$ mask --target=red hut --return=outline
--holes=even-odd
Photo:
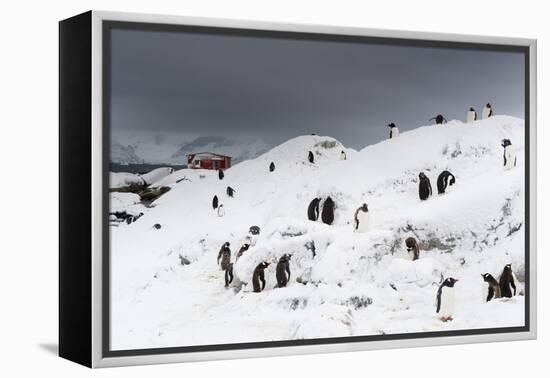
[[[223,155],[213,153],[209,152],[201,152],[197,153],[187,154],[187,164],[188,168],[195,169],[203,169],[216,170],[220,169],[224,170],[231,167],[231,157]]]

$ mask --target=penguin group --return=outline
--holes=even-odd
[[[251,279],[253,292],[258,293],[262,292],[266,286],[266,274],[271,264],[276,264],[275,272],[276,288],[284,288],[290,283],[291,273],[290,265],[292,253],[285,253],[276,260],[270,261],[261,260],[254,268]],[[217,256],[217,262],[220,268],[224,273],[225,287],[229,287],[234,280],[233,267],[243,255],[253,249],[253,238],[260,234],[259,226],[251,226],[244,242],[236,254],[234,262],[231,261],[231,251],[229,241],[223,244]],[[503,268],[498,280],[489,273],[481,274],[483,281],[487,283],[486,302],[500,298],[510,298],[516,295],[516,286],[510,263]],[[436,312],[441,321],[446,322],[453,320],[455,304],[455,287],[459,281],[456,277],[443,277],[436,294]],[[312,198],[307,207],[307,220],[314,222],[320,221],[327,225],[333,225],[335,220],[336,203],[331,196]],[[352,221],[354,233],[368,233],[370,217],[368,204],[364,202],[355,209]],[[450,170],[442,170],[437,177],[437,192],[439,196],[448,192],[449,188],[456,184],[456,177]],[[504,169],[509,170],[516,166],[517,158],[510,139],[502,139],[501,144],[503,148]],[[430,180],[425,172],[419,172],[418,177],[418,193],[420,201],[427,201],[433,194]],[[407,237],[404,242],[407,256],[413,261],[420,259],[420,245],[418,240],[413,237]],[[215,194],[212,200],[212,206],[217,212],[219,217],[223,217],[225,213],[224,205],[220,203],[219,198]],[[389,140],[399,137],[400,132],[398,126],[392,122],[386,125],[389,129]],[[474,108],[470,107],[466,116],[466,122],[470,123],[478,120],[478,114]],[[487,102],[481,113],[481,118],[486,119],[492,116],[493,112],[491,104]],[[447,123],[447,119],[443,115],[439,114],[429,119],[439,125]],[[310,165],[315,165],[315,154],[311,150],[306,153],[305,159]],[[226,186],[226,193],[228,197],[233,198],[236,191],[232,187]],[[275,172],[275,164],[272,160],[267,167],[270,173]],[[223,170],[218,170],[218,180],[223,180],[225,176]],[[347,160],[346,152],[341,149],[340,160]]]

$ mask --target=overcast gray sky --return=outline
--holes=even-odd
[[[387,137],[387,123],[394,122],[404,131],[427,123],[428,119],[440,113],[448,119],[465,119],[467,110],[473,105],[480,115],[483,104],[490,101],[496,114],[507,114],[524,118],[524,59],[521,53],[335,42],[257,37],[213,35],[178,32],[125,30],[115,29],[112,33],[112,99],[111,128],[114,133],[154,130],[161,134],[226,136],[233,138],[261,138],[269,144],[276,144],[295,136],[313,133],[333,136],[348,146],[358,149]]]

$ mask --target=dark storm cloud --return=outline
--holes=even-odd
[[[295,136],[314,132],[335,137],[348,146],[358,148],[385,138],[387,134],[386,123],[395,122],[404,130],[427,124],[429,118],[441,112],[448,119],[465,119],[468,108],[473,105],[480,113],[485,102],[492,102],[496,114],[507,114],[523,117],[524,95],[524,60],[520,53],[456,49],[395,46],[344,42],[331,42],[149,31],[114,30],[112,36],[112,128],[114,132],[155,130],[164,133],[262,138],[270,143],[277,143]]]

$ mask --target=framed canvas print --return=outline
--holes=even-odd
[[[255,22],[91,11],[60,22],[60,356],[91,367],[312,353],[527,339],[536,337],[536,40]]]

